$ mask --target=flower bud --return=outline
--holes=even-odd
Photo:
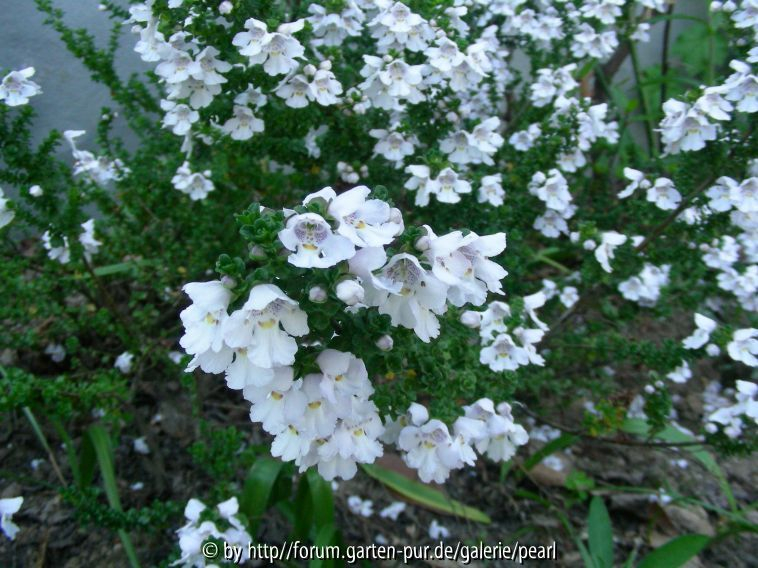
[[[705,431],[708,433],[712,434],[717,433],[718,429],[716,425],[712,423],[707,423],[705,426]]]
[[[588,251],[594,251],[597,246],[596,242],[591,239],[587,239],[583,244],[583,248]]]
[[[230,14],[233,8],[233,4],[230,1],[226,0],[220,3],[218,10],[223,15]]]
[[[237,284],[235,279],[227,275],[225,275],[221,278],[221,282],[224,287],[228,289],[233,289]]]
[[[430,238],[426,235],[419,238],[416,242],[414,246],[418,251],[423,252],[430,248]]]
[[[324,60],[319,64],[319,68],[323,70],[330,71],[332,68],[332,62],[329,60]]]
[[[482,313],[480,312],[468,310],[461,313],[460,319],[461,323],[467,327],[474,329],[480,328]]]
[[[645,393],[650,394],[654,394],[655,390],[655,388],[651,385],[646,385],[644,388]]]
[[[304,67],[304,72],[306,76],[311,76],[315,75],[316,71],[316,67],[311,64],[309,64]]]
[[[29,194],[34,197],[38,197],[42,195],[43,195],[43,191],[41,187],[39,185],[35,185],[29,188]]]
[[[382,59],[383,59],[383,62],[388,63],[392,62],[393,60],[393,59],[389,54],[385,54]]]
[[[719,355],[721,351],[720,350],[720,349],[717,345],[713,343],[709,343],[706,347],[705,349],[707,354],[711,357],[715,357]]]
[[[318,303],[322,303],[326,301],[327,297],[327,293],[325,289],[319,286],[313,286],[309,291],[309,298],[311,302]]]
[[[349,279],[348,280],[344,280],[339,283],[336,288],[336,294],[339,299],[350,306],[363,302],[364,298],[364,289],[357,281]]]
[[[394,342],[391,336],[387,335],[384,335],[376,341],[376,345],[380,350],[385,351],[389,351],[393,348]]]

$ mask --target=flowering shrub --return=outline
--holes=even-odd
[[[65,498],[93,518],[105,518],[78,463],[76,445],[67,431],[96,420],[115,435],[132,430],[141,392],[157,397],[154,382],[181,377],[203,436],[191,449],[196,462],[216,479],[217,519],[195,498],[187,503],[176,564],[205,565],[198,547],[210,537],[241,545],[255,536],[255,505],[233,496],[241,471],[270,455],[295,465],[306,492],[318,495],[324,480],[349,479],[394,451],[422,482],[443,483],[481,457],[514,464],[530,438],[557,451],[572,443],[567,434],[604,443],[627,443],[629,435],[708,445],[721,454],[749,454],[756,446],[758,338],[758,164],[756,150],[758,8],[753,1],[712,3],[707,18],[682,31],[673,48],[699,62],[672,72],[666,45],[661,65],[642,68],[638,51],[656,25],[669,34],[675,6],[662,0],[335,1],[303,3],[227,0],[155,0],[123,6],[110,0],[100,6],[114,22],[113,40],[101,50],[86,32],[73,32],[50,0],[36,0],[49,23],[112,95],[118,109],[103,109],[97,135],[99,150],[83,149],[83,131],[52,132],[37,146],[30,139],[34,100],[54,87],[35,82],[35,68],[8,69],[0,87],[0,226],[4,261],[2,411],[22,410],[44,441],[34,410],[47,416],[69,452],[76,487]],[[234,404],[267,434],[252,454],[241,443],[251,428],[221,430],[203,417],[200,385],[223,376]],[[696,429],[678,424],[675,406],[683,385],[706,372],[714,379]],[[123,81],[113,69],[121,24],[130,26],[135,51],[146,65],[145,76]],[[135,525],[108,494],[127,552],[136,558],[124,530]],[[180,504],[157,504],[145,525],[165,523]],[[119,123],[130,127],[140,142],[132,152],[113,131]],[[634,81],[626,88],[613,77],[628,57]],[[154,443],[143,426],[134,451],[148,456]],[[574,400],[584,409],[573,427],[560,418]],[[107,452],[97,429],[86,434],[95,452]],[[353,495],[351,508],[368,517],[372,505]],[[553,437],[533,424],[535,419],[558,429]],[[721,396],[722,385],[734,383],[736,395]],[[65,139],[72,157],[55,155]],[[434,521],[435,536],[448,533]]]

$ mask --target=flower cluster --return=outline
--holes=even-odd
[[[239,505],[236,496],[217,505],[218,523],[222,522],[228,526],[222,531],[212,519],[206,507],[202,502],[196,499],[190,499],[185,508],[184,513],[187,523],[176,531],[182,556],[171,565],[180,565],[188,567],[201,566],[206,566],[207,553],[202,546],[208,539],[217,539],[242,551],[240,561],[246,561],[250,559],[248,546],[252,539],[237,516]]]
[[[437,419],[430,419],[427,408],[414,402],[406,414],[393,421],[388,418],[387,428],[382,438],[386,443],[394,443],[403,453],[403,459],[408,466],[417,470],[421,481],[428,482],[444,483],[452,470],[474,465],[477,452],[495,461],[509,461],[518,447],[528,443],[529,436],[523,427],[515,423],[508,403],[498,404],[496,409],[492,400],[484,398],[464,408],[465,414],[455,420],[451,434],[446,424]]]
[[[546,294],[542,291],[523,298],[523,313],[514,318],[509,304],[499,301],[491,302],[483,312],[467,311],[462,314],[461,321],[469,327],[478,328],[481,342],[480,362],[496,372],[511,371],[530,364],[543,366],[545,362],[543,358],[537,351],[535,345],[541,341],[548,328],[537,316],[536,310],[544,305],[547,299]],[[537,327],[525,327],[531,323]],[[515,328],[510,322],[517,321]]]
[[[364,362],[351,353],[323,348],[313,361],[318,371],[296,377],[294,368],[299,338],[306,344],[327,347],[330,337],[313,337],[306,312],[275,283],[257,283],[251,287],[243,304],[230,312],[235,286],[221,280],[186,284],[183,288],[193,303],[180,314],[186,332],[179,343],[192,358],[186,371],[199,368],[208,373],[225,373],[228,387],[240,391],[251,405],[250,418],[273,436],[272,454],[305,469],[314,465],[325,479],[353,477],[359,463],[371,463],[384,452],[378,439],[385,430],[371,397],[374,391]],[[386,249],[405,230],[401,213],[384,201],[370,198],[370,189],[361,185],[338,195],[330,186],[306,197],[299,210],[286,210],[274,245],[294,269],[327,269],[341,264],[341,275],[332,291],[347,313],[373,308],[389,316],[391,325],[412,329],[420,340],[428,342],[440,335],[439,317],[449,306],[484,305],[489,293],[503,294],[501,281],[508,273],[489,258],[504,252],[505,234],[483,236],[455,231],[439,237],[426,225],[412,248],[388,256]],[[329,300],[328,292],[319,286],[306,290],[309,302],[320,304]],[[377,341],[377,349],[391,350],[393,339],[388,336]],[[274,212],[260,208],[259,215],[270,216]]]

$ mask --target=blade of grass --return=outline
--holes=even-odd
[[[123,512],[119,496],[114,466],[113,451],[109,435],[102,426],[94,425],[88,429],[86,434],[89,438],[96,454],[107,498],[111,508],[119,512]],[[139,568],[140,566],[136,553],[128,533],[124,529],[117,531],[121,540],[130,565],[134,568]]]

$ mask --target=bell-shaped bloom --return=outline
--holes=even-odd
[[[437,238],[429,227],[424,226],[430,238],[430,245],[425,254],[432,264],[432,272],[441,281],[449,286],[448,298],[453,305],[460,307],[467,303],[480,306],[486,301],[487,291],[503,294],[501,281],[508,273],[499,265],[491,261],[488,257],[499,255],[505,249],[506,241],[504,232],[480,238],[475,232],[463,235],[459,230]]]
[[[388,245],[403,229],[402,217],[399,210],[391,208],[386,202],[376,199],[367,199],[371,189],[365,186],[358,186],[334,197],[329,204],[328,211],[338,222],[337,233],[349,239],[356,247],[375,247]]]
[[[369,379],[367,370],[363,361],[352,354],[326,348],[318,357],[316,361],[323,373],[319,385],[320,391],[325,399],[337,406],[337,412],[340,417],[345,418],[350,417],[352,397],[367,400],[373,392],[373,388]]]
[[[727,344],[727,352],[731,358],[751,367],[758,367],[758,329],[751,328],[740,329],[735,331],[731,342]]]
[[[307,315],[299,307],[297,302],[288,297],[280,288],[271,284],[261,284],[252,288],[248,299],[242,307],[230,315],[223,325],[223,338],[227,345],[234,348],[247,348],[249,358],[256,366],[269,369],[273,367],[293,364],[298,345],[293,337],[302,336],[308,334]]]
[[[295,266],[303,268],[328,268],[353,257],[355,253],[355,245],[345,236],[334,234],[330,225],[319,215],[315,213],[305,213],[291,216],[287,222],[286,228],[280,231],[278,235],[281,242],[288,250],[293,251],[288,257],[288,261]]]
[[[19,496],[20,497],[0,499],[0,529],[10,540],[14,540],[19,528],[12,520],[13,515],[19,511],[24,500],[24,498]]]
[[[440,326],[435,314],[444,314],[446,309],[447,286],[431,273],[422,268],[417,258],[405,252],[392,257],[387,264],[376,276],[373,283],[377,288],[385,292],[384,299],[377,305],[380,313],[390,315],[392,325],[405,327],[413,330],[422,341],[427,342],[439,335]]]
[[[28,103],[30,97],[38,95],[42,93],[40,86],[29,78],[35,74],[35,70],[32,66],[18,71],[13,71],[4,77],[0,86],[0,101],[4,101],[9,106],[20,106]]]
[[[231,297],[231,292],[220,281],[216,281],[187,283],[182,290],[190,297],[192,304],[181,312],[180,316],[185,328],[185,333],[180,340],[180,344],[188,354],[195,355],[211,350],[217,352],[224,347],[224,336],[222,330],[223,323],[228,317],[227,310]]]
[[[595,249],[594,253],[596,258],[606,272],[612,273],[612,269],[610,265],[610,260],[614,259],[614,254],[615,248],[623,244],[627,241],[627,237],[625,235],[612,231],[602,233],[601,243]]]
[[[458,466],[455,453],[450,451],[450,447],[453,441],[445,424],[437,419],[432,419],[422,426],[408,425],[401,431],[398,441],[398,447],[405,452],[403,459],[408,466],[418,470],[419,478],[426,483],[433,482],[444,483],[449,476],[450,470]]]

